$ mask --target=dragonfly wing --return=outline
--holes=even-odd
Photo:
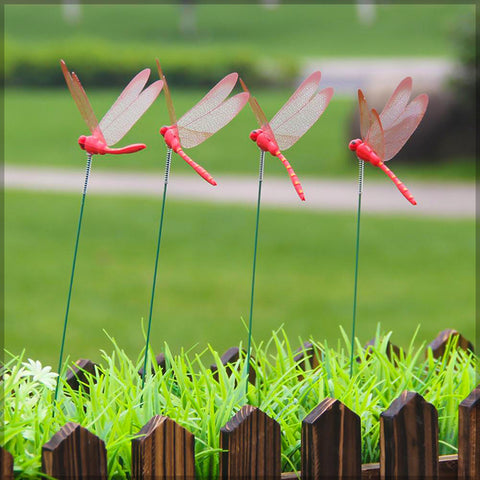
[[[359,88],[358,93],[359,109],[360,115],[360,119],[361,139],[365,139],[367,135],[371,125],[372,120],[371,119],[371,113],[369,109],[363,92]]]
[[[258,103],[255,97],[251,95],[245,83],[240,79],[241,86],[246,93],[249,93],[248,101],[253,112],[257,120],[258,124],[261,128],[263,130],[273,139],[275,139],[275,137],[268,121],[265,114]]]
[[[326,88],[315,95],[295,113],[285,120],[282,124],[274,127],[272,119],[270,126],[274,133],[278,145],[281,150],[285,150],[289,148],[301,138],[305,133],[320,117],[328,105],[333,95],[333,88]]]
[[[384,132],[380,118],[377,111],[372,108],[370,117],[371,121],[371,124],[365,139],[365,141],[374,151],[380,158],[383,161],[385,157],[384,136]]]
[[[218,82],[198,103],[178,120],[178,126],[187,126],[202,117],[203,117],[222,104],[222,102],[226,99],[233,89],[237,81],[238,77],[238,73],[231,73]]]
[[[380,115],[381,122],[385,131],[394,125],[407,106],[412,90],[412,77],[407,77],[401,81],[387,102]]]
[[[123,138],[124,136],[152,104],[159,94],[163,86],[163,80],[158,80],[151,85],[139,95],[108,124],[102,131],[107,144],[109,146],[113,145]]]
[[[270,126],[275,133],[278,127],[286,122],[299,111],[309,102],[316,92],[320,83],[321,75],[321,71],[316,71],[305,79],[297,89],[287,101],[280,109],[270,122]]]
[[[384,130],[385,154],[384,161],[388,161],[396,155],[416,129],[423,117],[428,104],[428,96],[425,94],[421,94],[414,99],[404,110],[402,114],[398,118],[394,125],[389,128]]]
[[[236,95],[230,98],[203,116],[185,126],[178,124],[178,133],[181,145],[186,148],[191,148],[196,146],[204,141],[230,122],[241,110],[247,102],[249,97],[248,93],[244,92]]]
[[[163,82],[165,99],[166,99],[166,103],[171,125],[176,125],[177,121],[173,103],[171,96],[166,78],[162,70],[158,59],[156,59],[157,66],[160,78]]]
[[[99,125],[88,98],[76,74],[72,72],[70,73],[64,61],[61,59],[61,68],[71,94],[85,122],[91,133],[104,140],[100,130]]]
[[[116,119],[136,100],[143,89],[150,75],[150,69],[147,68],[138,73],[129,83],[105,115],[100,122],[100,127],[104,133],[106,131],[118,120]]]

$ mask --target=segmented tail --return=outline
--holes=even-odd
[[[305,201],[305,197],[303,189],[301,184],[298,178],[293,169],[286,158],[283,155],[279,150],[275,155],[281,160],[283,164],[286,168],[288,172],[295,189],[298,195],[302,201]]]
[[[187,155],[186,156],[185,152],[181,149],[175,152],[178,153],[181,157],[183,159],[203,178],[212,185],[215,186],[217,185],[216,181],[213,178],[206,170],[195,162]]]
[[[379,166],[389,177],[392,180],[399,190],[403,195],[411,204],[416,205],[417,203],[413,196],[409,191],[407,188],[397,177],[382,161]]]

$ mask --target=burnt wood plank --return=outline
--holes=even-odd
[[[163,375],[167,369],[165,356],[164,353],[159,353],[155,358],[156,363],[162,373]],[[143,377],[144,373],[144,367],[142,366],[138,371],[140,377]],[[153,375],[157,372],[152,364],[151,371],[152,375]]]
[[[227,375],[230,376],[233,371],[233,365],[239,360],[240,356],[240,349],[237,347],[231,347],[222,355],[220,359],[222,364],[225,368]],[[252,366],[254,360],[252,356],[250,359],[249,378],[249,382],[253,385],[255,385],[256,378],[256,374],[255,370]],[[214,378],[218,381],[218,368],[217,364],[211,364],[210,369],[213,373]],[[242,352],[243,356],[246,357],[247,353],[244,349]]]
[[[469,396],[460,403],[459,408],[458,456],[458,478],[464,480],[471,479],[480,480],[480,385],[473,390]]]
[[[139,437],[132,440],[132,480],[190,480],[195,478],[195,464],[194,460],[195,448],[195,440],[194,435],[169,418],[157,415],[152,418],[138,433]]]
[[[87,379],[88,375],[94,376],[97,364],[88,359],[79,359],[71,366],[69,368],[66,375],[66,382],[71,388],[75,390],[79,390],[80,386],[88,393],[89,390],[88,385],[88,381]]]
[[[246,405],[220,430],[220,447],[225,451],[220,454],[220,478],[224,480],[237,480],[241,479],[250,480],[281,480],[281,456],[280,425],[255,406]]]
[[[0,447],[0,478],[3,480],[13,480],[14,476],[14,465],[13,456],[6,450],[2,447]]]
[[[320,403],[316,408],[309,413],[302,423],[302,477],[314,480],[321,479],[336,479],[359,478],[361,474],[361,433],[360,418],[339,401],[328,397]]]
[[[404,480],[410,478],[418,480],[425,479],[437,480],[439,471],[438,462],[438,415],[435,407],[427,402],[417,393],[405,391],[390,405],[389,409],[381,413],[380,418],[380,479]]]
[[[452,336],[453,337],[458,337],[457,349],[458,348],[474,352],[474,348],[472,343],[464,337],[457,331],[453,329],[447,329],[440,332],[434,340],[427,346],[427,350],[431,349],[435,358],[441,357],[445,352],[446,347]]]
[[[74,480],[86,479],[107,480],[107,461],[105,445],[103,441],[78,424],[71,422],[64,425],[42,448],[42,469],[43,473],[55,478]]]

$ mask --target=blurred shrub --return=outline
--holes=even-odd
[[[249,86],[289,86],[299,74],[299,64],[295,58],[265,59],[246,50],[226,50],[220,46],[201,49],[194,49],[185,47],[164,49],[153,47],[147,48],[143,45],[119,46],[103,41],[81,38],[61,44],[49,43],[34,45],[21,43],[6,39],[5,72],[5,84],[13,86],[50,86],[63,85],[64,81],[58,62],[62,57],[70,69],[78,73],[83,84],[90,86],[123,86],[136,73],[141,69],[147,67],[155,68],[155,58],[159,58],[163,69],[170,83],[181,86],[209,87],[231,71],[237,71],[244,79]]]

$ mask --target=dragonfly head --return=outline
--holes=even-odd
[[[356,151],[358,147],[362,142],[362,140],[360,139],[355,139],[351,141],[350,141],[349,145],[349,149],[352,151]]]
[[[262,131],[261,129],[256,129],[251,132],[249,136],[251,140],[255,142],[256,141],[258,136]]]
[[[165,136],[166,131],[167,133],[168,128],[167,126],[163,126],[160,130],[160,134],[163,136]]]
[[[85,145],[87,136],[83,135],[79,137],[78,142],[79,146],[84,150],[85,150]]]

